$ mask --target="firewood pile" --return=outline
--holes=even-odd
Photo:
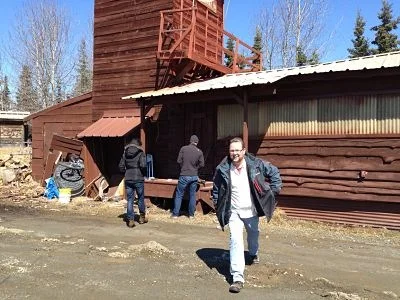
[[[25,153],[14,148],[5,148],[0,150],[0,175],[1,197],[7,197],[11,196],[31,198],[35,198],[40,196],[43,194],[44,188],[42,187],[32,179],[31,158],[29,153]]]

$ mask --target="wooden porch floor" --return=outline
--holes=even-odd
[[[145,197],[152,198],[152,197],[159,198],[174,199],[176,187],[178,183],[178,179],[161,179],[158,178],[154,179],[145,179]],[[203,212],[203,204],[205,204],[212,209],[214,209],[213,203],[211,199],[211,192],[213,183],[210,181],[206,181],[200,185],[196,193],[196,210],[199,212]]]

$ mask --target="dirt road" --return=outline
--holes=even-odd
[[[149,223],[132,229],[125,226],[120,217],[124,211],[123,207],[96,207],[103,204],[90,204],[85,210],[79,206],[73,209],[54,204],[32,203],[28,205],[3,199],[0,204],[0,299],[222,299],[352,299],[397,299],[400,294],[400,233],[384,230],[360,230],[292,223],[263,225],[260,242],[260,265],[246,266],[246,284],[241,293],[234,295],[228,293],[229,264],[228,233],[217,230],[217,224],[209,217],[200,216],[194,222],[182,216],[176,221],[169,220],[167,211],[152,209]]]

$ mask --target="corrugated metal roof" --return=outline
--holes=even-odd
[[[77,135],[78,138],[89,137],[121,137],[128,133],[140,124],[141,120],[140,115],[140,111],[137,107],[137,109],[113,110],[105,111],[102,118],[101,118],[84,130]],[[151,108],[147,113],[145,117],[148,118],[154,116],[155,109]]]
[[[103,117],[97,121],[81,132],[77,136],[78,138],[89,137],[121,137],[123,136],[140,124],[140,117]]]
[[[188,93],[211,90],[253,85],[272,83],[288,76],[318,73],[323,73],[345,71],[350,71],[400,67],[400,51],[395,52],[375,55],[351,59],[342,60],[314,65],[256,72],[229,74],[221,77],[205,81],[192,83],[187,85],[161,89],[154,91],[150,91],[123,97],[122,99],[136,99]]]
[[[140,124],[141,120],[140,115],[140,111],[137,107],[137,109],[113,110],[105,111],[102,118],[98,120],[87,128],[81,132],[77,136],[78,138],[89,137],[121,137],[128,133]],[[155,111],[153,107],[147,113],[145,117],[147,118],[153,116]]]
[[[29,116],[30,112],[16,111],[0,111],[0,119],[3,120],[22,120],[26,117]]]

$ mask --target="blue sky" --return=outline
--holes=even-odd
[[[381,0],[327,0],[329,9],[326,26],[326,32],[328,35],[332,33],[333,35],[327,48],[325,56],[321,58],[324,62],[343,59],[347,58],[348,54],[347,49],[352,46],[351,40],[354,36],[353,31],[358,8],[366,21],[365,35],[372,42],[374,35],[370,30],[371,27],[379,24],[379,20],[377,16],[382,6]],[[253,40],[255,24],[253,20],[255,20],[260,10],[271,6],[272,0],[225,0],[225,29],[251,45],[253,44]],[[400,16],[400,0],[389,0],[392,6],[394,16]],[[400,30],[398,27],[396,33],[400,38]]]
[[[366,21],[366,36],[373,40],[373,35],[369,29],[373,26],[378,24],[377,15],[381,7],[381,0],[328,0],[329,13],[326,25],[327,34],[333,33],[325,55],[321,60],[325,62],[347,58],[347,48],[351,47],[351,40],[353,37],[353,30],[357,10],[360,9],[362,14]],[[255,25],[254,21],[258,13],[261,9],[271,5],[272,0],[225,0],[225,29],[251,45],[253,42],[253,38]],[[93,10],[94,0],[58,0],[61,5],[66,8],[72,19],[71,25],[74,40],[79,41],[82,36],[88,31],[88,20],[92,18]],[[3,46],[7,41],[8,33],[11,29],[10,25],[15,15],[19,11],[24,0],[0,0],[1,17],[0,20],[0,41]],[[400,0],[390,0],[393,5],[393,12],[396,17],[400,15]],[[3,57],[3,72],[5,67],[5,57]],[[399,28],[396,33],[400,36]]]

